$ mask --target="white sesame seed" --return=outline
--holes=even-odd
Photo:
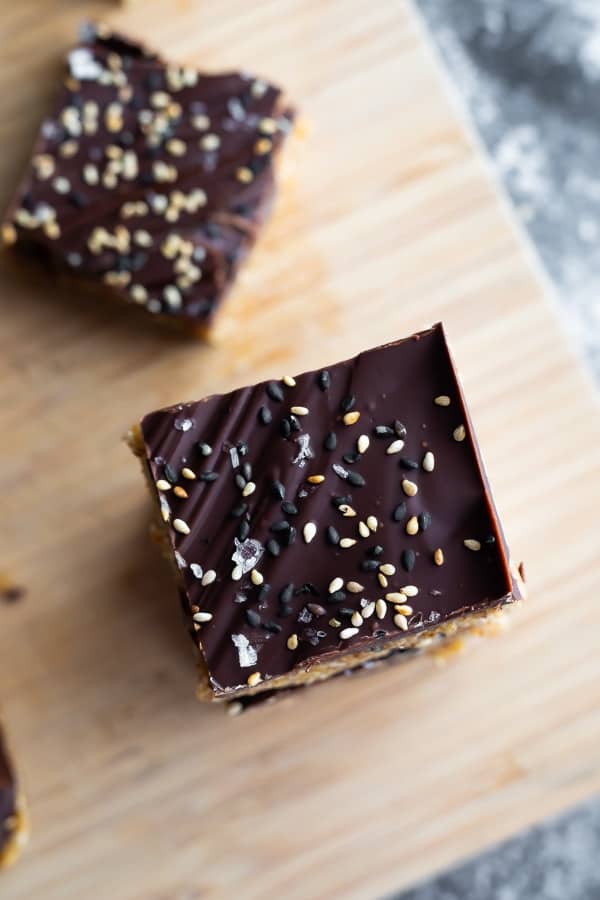
[[[289,650],[293,650],[297,649],[298,645],[298,638],[297,634],[293,633],[287,640],[287,647]]]
[[[481,550],[481,545],[479,541],[475,539],[470,538],[463,541],[464,546],[468,549],[475,552]]]
[[[340,639],[345,640],[349,639],[359,633],[357,627],[348,627],[341,630],[339,634]]]
[[[413,609],[410,605],[404,604],[399,604],[394,607],[396,612],[407,616],[413,614]]]
[[[376,605],[374,601],[369,602],[363,607],[362,612],[363,619],[368,619],[374,614]]]
[[[186,490],[182,487],[178,485],[173,488],[173,490],[174,494],[179,497],[185,499],[189,496]]]
[[[358,542],[354,539],[350,538],[342,538],[340,541],[339,546],[344,549],[347,549],[355,545]]]
[[[343,579],[339,577],[335,577],[329,584],[328,591],[331,594],[342,589],[344,585]]]
[[[401,630],[406,631],[408,630],[408,623],[406,617],[402,614],[399,613],[394,616],[394,625]]]
[[[363,521],[359,521],[358,526],[358,530],[361,537],[366,538],[370,536],[370,532],[368,526]]]
[[[405,529],[407,534],[412,536],[417,534],[419,530],[419,525],[417,516],[412,516],[407,520]]]
[[[351,617],[351,621],[352,625],[356,627],[360,627],[363,623],[363,616],[356,610]]]
[[[399,453],[403,449],[404,445],[404,441],[401,439],[397,439],[392,442],[386,449],[386,454],[391,455]]]
[[[172,486],[169,482],[164,479],[159,479],[156,483],[157,490],[164,491],[170,490]]]
[[[377,599],[375,606],[377,618],[381,620],[385,618],[387,612],[387,608],[386,603],[381,599]]]
[[[352,507],[347,504],[341,504],[338,508],[344,517],[356,517],[356,512]]]
[[[431,451],[427,451],[424,456],[422,462],[422,467],[424,471],[431,472],[434,470],[435,464],[435,460],[434,455]]]
[[[342,622],[334,617],[330,619],[328,623],[332,628],[336,628],[341,626]]]
[[[198,612],[193,615],[193,620],[198,623],[205,623],[211,621],[213,617],[213,614],[208,612]]]
[[[186,535],[190,534],[190,529],[186,522],[178,518],[173,520],[173,528],[178,532],[182,534]]]
[[[454,441],[461,442],[465,440],[466,434],[465,426],[461,424],[454,429],[453,434]]]
[[[263,584],[264,579],[261,573],[256,569],[251,570],[251,581],[255,586],[259,586]]]
[[[291,413],[297,416],[304,416],[308,415],[309,411],[307,407],[301,406],[291,406]]]
[[[401,588],[402,593],[403,593],[408,597],[413,597],[417,596],[419,592],[418,588],[414,585],[406,585]]]
[[[163,290],[163,296],[165,300],[171,308],[179,308],[182,303],[181,293],[175,285],[167,285]]]
[[[277,130],[277,123],[274,118],[269,117],[265,117],[259,121],[258,129],[260,133],[270,135],[275,134]]]
[[[398,592],[396,591],[385,594],[385,599],[387,602],[400,604],[405,602],[407,598],[403,592]]]
[[[307,481],[313,484],[320,484],[324,482],[325,478],[325,476],[321,475],[312,475],[307,478]]]
[[[380,572],[379,572],[377,578],[378,576],[378,580],[381,587],[386,588],[388,587],[388,580],[384,574]]]
[[[434,563],[438,566],[443,565],[444,561],[444,556],[443,552],[441,548],[437,548],[433,553],[433,557]]]
[[[226,704],[226,711],[228,716],[233,717],[240,715],[244,710],[243,704],[239,701],[232,701]]]
[[[242,491],[242,496],[247,497],[253,494],[256,488],[255,482],[249,481],[244,487]]]
[[[296,386],[296,381],[292,376],[288,375],[284,375],[282,378],[283,383],[288,387],[292,387]]]
[[[241,580],[243,574],[243,570],[241,566],[237,565],[232,569],[231,578],[233,581],[237,581]]]
[[[359,593],[363,591],[364,587],[360,583],[353,581],[348,581],[346,584],[346,588],[349,592],[354,593]]]
[[[418,486],[413,482],[408,479],[403,479],[401,483],[402,489],[406,495],[411,497],[416,495],[418,491]]]
[[[363,454],[366,452],[369,447],[370,443],[369,437],[365,434],[361,434],[357,441],[357,449],[358,453]]]
[[[359,419],[361,415],[359,411],[355,410],[345,414],[343,417],[343,423],[348,426],[355,424]]]
[[[375,532],[377,529],[379,524],[377,519],[373,514],[367,517],[366,522],[367,526],[371,532]]]
[[[201,148],[206,151],[210,152],[214,151],[218,149],[220,145],[220,139],[217,134],[212,133],[208,133],[201,138],[200,143]]]
[[[216,580],[216,574],[215,570],[210,569],[205,572],[202,578],[202,586],[208,586]]]
[[[434,398],[434,404],[441,407],[447,407],[451,404],[450,398],[446,395],[439,395]]]
[[[196,478],[196,474],[189,467],[186,467],[182,468],[181,473],[183,477],[189,480],[195,480]]]
[[[317,532],[317,528],[315,522],[309,522],[304,525],[303,531],[303,536],[305,543],[309,544],[314,538]]]
[[[254,672],[248,676],[247,681],[248,686],[252,687],[258,685],[262,681],[262,677],[260,672]]]
[[[385,563],[380,566],[379,569],[384,575],[391,576],[395,574],[396,570],[394,565],[389,563]]]

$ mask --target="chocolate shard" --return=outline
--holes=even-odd
[[[65,75],[53,113],[42,123],[30,164],[1,226],[3,242],[40,259],[51,268],[141,307],[159,319],[204,334],[269,212],[275,191],[274,161],[293,123],[293,113],[278,87],[243,73],[207,74],[165,60],[141,44],[99,26],[89,26],[67,57]]]
[[[192,637],[199,649],[206,674],[198,691],[204,699],[219,699],[306,684],[397,651],[416,650],[459,632],[478,628],[522,595],[509,567],[508,552],[441,324],[413,336],[360,354],[355,358],[328,367],[327,391],[318,372],[306,372],[285,383],[266,382],[186,405],[150,413],[132,430],[131,443],[144,468],[157,503],[165,548],[174,558]],[[184,497],[178,497],[155,460],[167,460],[173,470],[185,474],[200,436],[214,448],[211,463],[221,477],[208,485],[187,476]],[[256,415],[261,407],[294,409],[301,428],[295,436],[282,437],[276,415],[270,424],[260,424]],[[253,480],[240,490],[228,447],[246,445]],[[420,461],[430,451],[436,464],[407,471],[398,465],[398,452]],[[247,536],[240,542],[239,525],[229,514],[245,493]],[[341,460],[359,444],[363,451],[350,472]],[[377,440],[366,440],[385,422],[400,423]],[[288,546],[284,523],[293,519],[298,538]],[[325,449],[324,437],[336,434],[335,450]],[[464,441],[453,438],[458,423],[466,429]],[[183,415],[193,425],[187,431],[176,428]],[[316,608],[327,611],[314,626]],[[262,583],[268,583],[273,590],[261,597]],[[340,497],[341,478],[348,492]],[[245,603],[235,602],[242,591]]]

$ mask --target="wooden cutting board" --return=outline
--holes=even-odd
[[[358,0],[205,0],[195,3],[141,0],[124,8],[104,4],[107,18],[161,45],[164,52],[210,68],[245,66],[285,83],[310,123],[310,135],[290,149],[277,211],[220,322],[220,342],[210,347],[185,342],[104,304],[1,265],[0,569],[27,593],[20,603],[0,606],[0,695],[28,788],[35,832],[23,863],[0,879],[0,895],[11,900],[197,900],[201,898],[327,900],[381,897],[600,789],[599,426],[593,396],[565,340],[565,327],[544,291],[445,89],[409,5]],[[441,320],[448,326],[511,545],[527,563],[531,595],[506,636],[478,644],[442,668],[425,659],[337,681],[233,720],[194,701],[194,657],[181,627],[173,585],[145,533],[149,508],[138,466],[119,439],[130,423],[151,408],[333,361]],[[5,204],[26,159],[32,136],[51,97],[57,64],[79,21],[100,5],[52,0],[2,4],[0,201]]]

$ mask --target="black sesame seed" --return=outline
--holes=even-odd
[[[270,424],[272,421],[272,414],[269,408],[265,406],[262,406],[259,411],[258,417],[261,424],[266,425]]]
[[[246,481],[250,481],[252,477],[252,465],[248,462],[244,462],[241,467],[241,472]]]
[[[347,476],[347,480],[351,485],[359,487],[365,486],[366,482],[363,476],[358,472],[350,471]]]
[[[243,541],[248,537],[250,530],[250,526],[248,521],[245,519],[241,521],[238,530],[238,540]]]
[[[318,376],[318,385],[322,391],[327,391],[330,385],[330,374],[328,370],[322,370]]]
[[[178,480],[178,474],[176,470],[168,462],[164,466],[164,474],[167,481],[172,484],[176,484]]]
[[[376,628],[374,632],[373,632],[375,637],[380,638],[385,637],[387,633],[385,630],[380,628]]]
[[[279,543],[274,539],[270,539],[266,544],[266,549],[269,554],[274,557],[279,557],[281,549]]]
[[[285,489],[283,484],[277,480],[272,481],[272,490],[274,494],[278,499],[283,500],[285,496]]]
[[[398,420],[395,420],[394,425],[394,430],[396,434],[399,438],[404,439],[407,434],[407,430],[403,423]]]
[[[294,515],[298,514],[298,509],[296,505],[290,501],[282,501],[281,508],[284,513],[288,515]]]
[[[338,545],[340,541],[340,537],[339,533],[335,527],[330,525],[326,530],[326,538],[329,543],[334,546]]]
[[[278,614],[282,617],[287,617],[291,615],[293,611],[292,607],[286,604],[281,604],[279,608]]]
[[[366,559],[361,562],[360,566],[361,570],[367,572],[371,572],[376,571],[379,567],[379,562],[375,559]]]
[[[328,596],[328,602],[332,602],[336,603],[343,602],[346,598],[346,592],[342,590],[338,590]]]
[[[307,582],[295,591],[295,594],[308,594],[319,597],[320,593],[313,583]]]
[[[492,534],[490,534],[484,538],[484,543],[491,545],[495,544],[496,540],[495,536]]]
[[[323,442],[323,446],[325,450],[331,451],[335,449],[337,445],[337,438],[334,432],[329,432],[326,436]]]
[[[421,531],[425,531],[431,523],[432,517],[430,513],[426,511],[424,511],[418,515],[418,520],[419,526]]]
[[[419,463],[415,460],[410,458],[402,457],[400,460],[401,467],[414,470],[419,468]]]
[[[216,480],[219,476],[218,472],[211,470],[203,472],[198,474],[199,480],[206,482],[212,482]]]
[[[267,384],[266,391],[269,397],[274,401],[278,402],[282,402],[284,398],[283,391],[279,383],[272,381]]]
[[[401,521],[407,513],[406,503],[403,501],[397,505],[393,511],[392,516],[393,520],[397,522]]]
[[[74,207],[78,209],[84,208],[88,205],[89,201],[87,197],[81,192],[74,191],[69,194],[69,200]]]
[[[247,481],[241,473],[236,473],[234,479],[236,485],[241,491],[245,488]]]
[[[332,503],[335,508],[339,508],[340,506],[345,504],[347,505],[351,503],[351,497],[347,495],[341,496],[332,496]]]
[[[345,607],[340,607],[339,611],[338,612],[341,616],[350,618],[354,613],[355,611],[354,609]]]
[[[315,616],[322,616],[328,614],[325,608],[319,604],[312,602],[314,603],[308,603],[307,606],[311,613]]]
[[[346,413],[353,409],[355,405],[356,399],[354,395],[350,394],[343,398],[340,404],[340,409],[342,413]]]
[[[280,432],[284,438],[289,438],[291,434],[292,428],[290,422],[287,418],[283,418],[280,422]]]
[[[275,533],[286,531],[290,530],[290,523],[286,520],[280,520],[270,525],[270,530]]]
[[[292,414],[288,417],[292,432],[297,432],[301,430],[301,426],[299,421],[295,415]]]
[[[211,452],[211,447],[207,443],[203,442],[197,442],[196,446],[202,456],[209,456]]]
[[[247,509],[247,503],[240,503],[235,506],[231,509],[230,516],[233,518],[238,518],[244,515]]]
[[[247,609],[245,612],[245,616],[248,624],[254,627],[261,625],[261,618],[259,614],[255,610],[251,609]]]
[[[270,620],[269,622],[263,624],[264,629],[272,633],[278,633],[282,631],[282,626],[274,621]]]
[[[376,558],[380,557],[383,553],[384,549],[382,545],[376,544],[367,550],[368,555]]]
[[[286,545],[291,546],[295,542],[297,535],[297,529],[291,526],[288,531],[284,534],[283,539]]]
[[[264,583],[260,588],[259,592],[258,597],[259,604],[266,601],[267,596],[270,591],[271,587],[269,583]]]
[[[361,460],[362,454],[355,452],[350,452],[345,454],[344,454],[342,458],[345,463],[349,464],[353,464]]]
[[[280,590],[279,597],[280,602],[286,604],[290,602],[294,594],[294,583],[290,583]]]
[[[401,564],[403,568],[406,572],[410,572],[413,570],[416,560],[416,556],[413,550],[404,550],[401,555]]]
[[[381,425],[374,428],[374,433],[376,437],[384,438],[395,435],[393,429],[388,426]]]

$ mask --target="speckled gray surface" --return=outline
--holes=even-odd
[[[600,0],[414,0],[489,152],[493,164],[554,285],[566,322],[596,378],[600,381]],[[600,797],[559,819],[548,822],[404,894],[396,900],[600,900]]]
[[[600,380],[600,0],[414,0],[466,104],[524,228],[528,231],[549,274],[558,289],[567,321],[596,377]]]

